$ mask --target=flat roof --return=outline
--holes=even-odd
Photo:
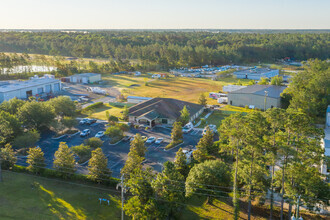
[[[1,81],[0,88],[0,93],[3,93],[17,90],[26,88],[39,86],[45,84],[60,82],[58,79],[48,78],[37,78],[39,79],[35,79],[23,81]],[[5,83],[6,82],[8,83]]]
[[[284,86],[266,85],[250,85],[250,86],[230,92],[228,93],[231,94],[251,94],[265,96],[265,92],[267,92],[267,97],[276,98],[280,98],[281,93],[283,92],[286,87]]]
[[[254,68],[252,69],[240,70],[233,73],[236,74],[262,74],[270,72],[276,70],[276,69],[259,68],[258,68]]]
[[[149,97],[145,97],[133,96],[127,96],[127,98],[131,99],[135,99],[148,100],[153,99]]]
[[[102,74],[96,73],[82,73],[80,74],[75,74],[69,77],[75,76],[86,77],[90,77],[100,75]]]

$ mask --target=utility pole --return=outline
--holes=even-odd
[[[122,205],[121,214],[121,220],[124,220],[124,208],[123,210],[124,206],[124,195],[125,191],[124,182],[124,175],[122,175],[121,178],[121,183],[117,184],[117,185],[116,189],[118,190],[119,185],[121,188],[121,201]]]
[[[300,200],[300,196],[301,198],[300,194],[297,200],[297,212],[296,219],[300,218],[299,217],[299,212]]]
[[[268,91],[265,91],[265,95],[264,106],[264,111],[266,111],[266,105],[268,93]]]

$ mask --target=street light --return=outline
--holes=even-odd
[[[268,93],[268,91],[264,91],[265,93],[264,107],[264,111],[266,111],[266,105]]]

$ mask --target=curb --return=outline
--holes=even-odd
[[[173,147],[169,149],[164,149],[164,151],[169,151],[178,147],[182,145],[183,144],[185,143],[183,142],[179,144],[174,147]]]
[[[113,144],[108,144],[111,146],[117,145],[119,143],[123,141],[123,138],[117,142]]]
[[[52,137],[51,139],[56,140],[63,138],[67,136],[67,134],[65,134],[59,137],[55,138]]]

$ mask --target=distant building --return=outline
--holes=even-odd
[[[79,83],[86,84],[98,82],[102,80],[101,78],[101,74],[93,73],[82,73],[80,74],[76,74],[69,77],[71,83]]]
[[[228,104],[235,106],[243,107],[247,106],[251,106],[254,108],[256,108],[264,110],[265,106],[267,109],[275,107],[281,107],[281,94],[284,90],[286,88],[285,86],[263,85],[252,85],[241,89],[233,91],[228,94]]]
[[[127,96],[127,102],[130,103],[138,103],[143,102],[149,100],[153,99],[152,98],[146,97],[130,96]]]
[[[49,95],[58,93],[61,89],[61,82],[57,79],[56,79],[51,75],[45,75],[44,77],[40,78],[36,76],[31,78],[30,80],[22,81],[0,81],[0,102],[7,101],[13,98],[26,99],[31,96],[40,97],[45,97]]]
[[[225,85],[227,86],[223,86],[222,89],[223,92],[232,92],[246,87],[248,86],[233,85]]]
[[[279,75],[279,70],[277,69],[256,68],[255,68],[250,69],[237,71],[233,73],[237,78],[244,79],[259,80],[262,78],[271,78],[275,76]]]
[[[129,120],[131,123],[149,126],[154,127],[152,126],[159,125],[172,125],[181,115],[180,111],[186,106],[190,114],[190,121],[194,120],[204,111],[204,106],[196,104],[174,99],[168,98],[153,98],[153,99],[140,103],[130,108],[129,109]]]

